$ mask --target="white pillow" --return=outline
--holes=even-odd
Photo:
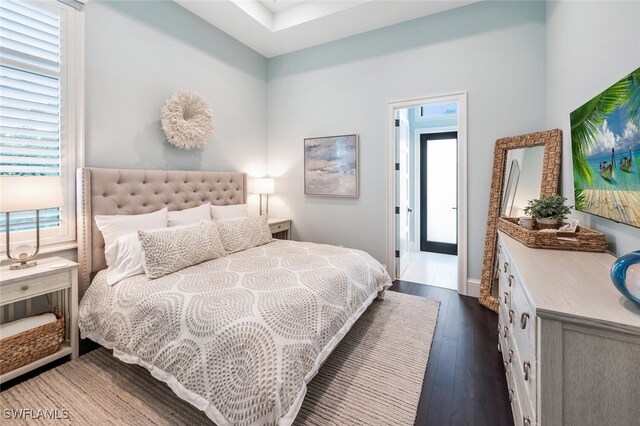
[[[109,285],[113,285],[121,281],[126,278],[137,275],[144,274],[144,252],[137,233],[131,233],[117,239],[112,250],[114,254],[114,259],[108,268],[106,274],[106,280]]]
[[[115,262],[115,258],[117,253],[115,245],[116,240],[121,237],[142,230],[161,228],[167,228],[167,207],[152,213],[136,215],[98,215],[94,216],[98,228],[102,233],[105,243],[105,256],[108,267]]]
[[[248,211],[247,204],[239,204],[235,205],[231,205],[221,206],[211,205],[211,215],[213,219],[220,220],[234,219],[239,218],[248,217]]]
[[[211,221],[211,203],[206,203],[199,206],[178,211],[168,211],[168,226],[171,227],[189,225],[197,224],[202,221]]]

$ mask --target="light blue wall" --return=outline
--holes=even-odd
[[[264,57],[204,21],[172,1],[102,1],[90,0],[86,7],[86,166],[102,167],[165,169],[239,170],[257,174],[266,173],[266,135],[267,131],[266,96],[267,61]],[[168,144],[160,126],[160,107],[178,89],[190,89],[200,93],[209,101],[215,115],[216,129],[214,136],[202,150],[181,151]]]
[[[569,113],[640,66],[640,2],[578,2],[564,1],[548,3],[547,10],[548,29],[547,36],[547,123],[549,128],[562,128],[563,134],[562,194],[573,201],[573,183]],[[640,229],[582,213],[576,212],[574,216],[587,226],[604,232],[609,242],[609,248],[618,255],[640,249]]]
[[[385,262],[385,130],[386,102],[467,90],[469,98],[469,277],[479,277],[483,246],[494,141],[500,137],[561,126],[565,133],[563,184],[565,195],[572,195],[568,113],[638,65],[639,45],[630,34],[635,34],[640,3],[564,2],[547,6],[542,2],[483,2],[274,58],[268,60],[170,1],[122,1],[110,2],[91,0],[86,7],[86,162],[87,166],[224,170],[242,170],[257,175],[265,173],[268,153],[270,173],[277,177],[277,194],[271,202],[272,213],[293,217],[296,238],[346,245],[366,250]],[[360,133],[360,197],[356,199],[311,198],[303,195],[302,141],[304,137],[353,132]],[[204,149],[193,152],[178,151],[166,143],[159,124],[160,107],[174,91],[186,88],[196,90],[208,99],[216,115],[216,134]],[[589,224],[607,233],[617,253],[639,248],[640,231],[595,217]],[[606,28],[594,34],[592,27]]]
[[[269,173],[276,177],[277,193],[271,204],[273,214],[290,215],[293,219],[296,239],[347,245],[366,250],[379,260],[386,263],[386,175],[386,102],[468,90],[468,131],[469,277],[480,278],[494,146],[496,138],[541,130],[546,127],[545,4],[540,2],[490,2],[486,1],[274,58],[269,60],[268,105]],[[356,199],[305,198],[303,188],[303,139],[307,137],[349,133],[360,134],[360,197]]]

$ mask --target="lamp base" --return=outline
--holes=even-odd
[[[27,262],[22,262],[14,263],[10,265],[10,270],[18,270],[25,269],[33,267],[37,265],[37,261],[25,261]]]

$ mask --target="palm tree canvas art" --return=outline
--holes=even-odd
[[[576,209],[640,228],[640,67],[569,114],[570,115],[575,198]]]

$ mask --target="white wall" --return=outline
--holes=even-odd
[[[267,94],[266,82],[267,62],[264,57],[207,23],[172,1],[92,1],[86,7],[86,165],[97,167],[233,171],[245,171],[259,176],[266,172]],[[216,127],[214,136],[202,150],[181,151],[168,144],[160,126],[160,107],[178,89],[196,90],[209,101],[215,115]]]
[[[573,184],[569,113],[640,66],[640,2],[584,2],[563,1],[547,3],[547,123],[549,128],[562,128],[563,134],[562,194],[573,202]],[[585,225],[606,233],[610,249],[618,255],[640,248],[640,230],[623,224],[617,224],[612,221],[577,212],[575,216]]]
[[[494,146],[496,138],[545,129],[546,86],[545,41],[545,4],[538,2],[482,2],[476,4],[281,56],[269,60],[268,105],[269,174],[276,177],[276,194],[271,204],[271,213],[293,217],[294,238],[343,245],[366,250],[382,262],[386,262],[386,185],[386,102],[468,90],[469,277],[480,278]],[[303,138],[338,134],[360,133],[360,197],[356,199],[340,199],[305,197],[303,190]]]

